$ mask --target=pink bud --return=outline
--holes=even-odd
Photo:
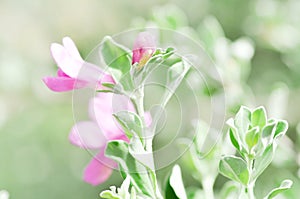
[[[148,32],[143,32],[139,33],[134,43],[133,49],[132,64],[139,63],[139,67],[141,67],[145,65],[146,63],[151,57],[155,51],[156,47],[156,44],[154,36]]]

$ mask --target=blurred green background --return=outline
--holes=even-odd
[[[111,179],[101,186],[95,188],[81,181],[83,169],[90,159],[90,155],[85,151],[72,146],[68,141],[68,134],[73,122],[71,93],[60,94],[51,92],[42,82],[42,77],[56,73],[55,63],[51,58],[49,48],[52,42],[60,42],[63,36],[69,36],[74,40],[84,58],[100,42],[105,35],[112,35],[133,27],[143,21],[153,19],[157,9],[169,2],[164,0],[142,1],[116,0],[117,1],[89,0],[64,1],[52,0],[39,1],[35,0],[0,0],[0,25],[1,29],[0,38],[0,146],[0,190],[5,189],[9,191],[12,198],[34,199],[41,198],[99,198],[98,194],[103,189],[114,183],[121,183],[117,171]],[[175,0],[171,2],[182,9],[186,16],[190,27],[197,29],[202,20],[208,15],[214,16],[219,22],[224,30],[225,36],[232,41],[244,36],[250,37],[256,52],[251,62],[251,73],[244,79],[250,89],[256,105],[263,105],[272,110],[272,114],[277,115],[289,121],[290,129],[284,144],[285,151],[281,150],[272,167],[268,169],[257,185],[267,182],[276,182],[276,178],[291,178],[296,182],[288,197],[296,198],[300,188],[298,176],[300,140],[298,136],[300,116],[299,106],[300,96],[300,2],[296,0],[230,0],[226,1],[218,0],[193,0],[187,1]],[[194,181],[183,171],[186,185],[195,185]],[[275,186],[271,183],[266,188]],[[217,182],[216,189],[220,186]]]

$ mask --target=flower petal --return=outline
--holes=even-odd
[[[97,156],[93,158],[89,164],[87,166],[84,171],[84,181],[90,184],[95,186],[100,184],[106,181],[110,176],[113,170],[112,169],[117,167],[117,163],[106,157],[104,155],[105,148],[102,148]]]
[[[88,84],[87,83],[83,81],[79,81],[73,78],[65,77],[44,77],[43,80],[44,82],[50,90],[57,92],[62,92],[69,91],[80,88],[84,87]]]
[[[122,129],[122,128],[118,126],[118,123],[114,120],[113,115],[113,109],[112,105],[113,95],[115,94],[107,93],[101,93],[98,95],[92,101],[91,99],[90,106],[90,115],[97,123],[103,132],[103,133],[108,140],[112,140],[125,134]]]
[[[88,81],[95,84],[96,87],[99,82],[115,83],[111,75],[109,75],[101,70],[99,67],[91,63],[85,62],[83,62],[81,68],[80,72],[76,78],[83,80]]]
[[[115,84],[115,82],[112,76],[108,74],[104,73],[103,77],[101,79],[101,83],[108,83]]]
[[[80,60],[74,58],[62,45],[56,43],[52,43],[54,44],[51,44],[51,53],[53,58],[57,64],[62,70],[64,73],[71,77],[75,78],[77,77],[79,72],[81,69],[82,65],[84,62]]]
[[[142,57],[148,57],[148,60],[154,52],[156,47],[156,43],[155,38],[153,35],[148,32],[142,32],[140,33],[139,33],[134,43],[133,49],[132,64],[139,62],[144,58]]]
[[[152,121],[152,117],[150,112],[145,112],[144,118],[146,126],[149,127],[151,125]]]
[[[81,57],[74,42],[68,37],[64,37],[63,40],[63,46],[54,42],[51,46],[51,52],[52,56],[59,67],[58,76],[66,76],[89,82],[93,84],[97,87],[99,82],[115,83],[111,75],[105,73],[97,66],[93,64],[84,61]]]
[[[88,148],[93,149],[100,148],[104,146],[106,142],[106,139],[103,134],[102,134],[100,129],[96,123],[91,121],[83,121],[75,124],[71,130],[69,137],[70,142],[75,145],[84,148]]]
[[[73,58],[79,60],[79,61],[83,61],[82,57],[81,57],[79,52],[75,44],[71,38],[69,37],[64,37],[62,41],[63,41],[63,45],[65,48]]]
[[[60,77],[68,77],[71,78],[66,74],[65,74],[59,67],[57,71],[57,76]]]
[[[122,129],[118,123],[113,116],[113,112],[114,113],[125,110],[134,111],[134,108],[131,102],[126,96],[122,95],[115,94],[109,93],[99,93],[97,96],[90,101],[89,110],[90,117],[97,123],[103,132],[103,133],[108,140],[113,140],[119,137],[124,135],[124,133]]]

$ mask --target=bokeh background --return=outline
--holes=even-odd
[[[140,27],[151,22],[167,28],[179,29],[188,27],[192,36],[203,38],[202,27],[219,27],[214,25],[217,20],[224,32],[216,30],[216,37],[226,38],[225,51],[231,49],[235,56],[245,59],[220,59],[218,54],[210,54],[217,64],[224,65],[223,72],[230,91],[236,84],[244,86],[237,88],[238,93],[228,93],[228,99],[232,106],[228,108],[228,118],[241,103],[255,106],[262,105],[267,107],[270,115],[287,119],[290,125],[288,133],[272,165],[257,183],[257,193],[263,193],[284,178],[291,178],[295,182],[293,189],[286,194],[286,198],[296,198],[300,193],[300,185],[298,176],[300,141],[300,108],[300,2],[296,0],[230,0],[226,1],[216,0],[194,0],[186,1],[174,0],[172,10],[165,6],[170,3],[164,0],[140,1],[118,0],[114,1],[94,0],[59,1],[15,0],[0,0],[0,7],[0,112],[0,189],[8,190],[12,198],[34,199],[39,198],[99,198],[100,191],[115,183],[120,184],[121,180],[117,171],[111,179],[101,186],[93,187],[82,181],[82,170],[90,159],[90,154],[68,143],[68,134],[74,122],[72,111],[72,93],[54,93],[48,90],[42,82],[42,77],[56,72],[56,66],[50,55],[49,47],[52,42],[60,42],[64,36],[70,36],[76,43],[83,57],[87,56],[92,49],[100,42],[105,35],[112,35],[131,28]],[[249,53],[245,55],[234,54],[234,42],[242,37],[247,41],[246,48]],[[186,169],[183,166],[183,175],[186,186],[199,186]],[[163,20],[170,9],[179,21]],[[215,187],[217,191],[225,180],[219,177]],[[226,67],[234,62],[234,66],[246,65],[245,68]],[[205,47],[216,44],[203,41]],[[235,69],[243,73],[233,77]]]

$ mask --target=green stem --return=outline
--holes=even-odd
[[[214,178],[210,177],[207,177],[203,179],[202,182],[202,186],[204,191],[205,197],[207,199],[214,199],[214,194],[213,190],[214,180],[215,182]]]
[[[144,86],[141,86],[136,92],[135,99],[133,100],[136,108],[137,113],[140,117],[142,121],[143,129],[143,138],[145,142],[145,150],[148,152],[152,152],[152,137],[149,136],[147,132],[148,132],[148,128],[147,130],[145,120],[144,101]]]
[[[138,89],[137,90],[135,94],[131,100],[135,108],[137,113],[141,119],[142,120],[143,134],[143,138],[145,145],[145,151],[152,154],[152,138],[147,135],[147,130],[145,120],[144,100],[144,85],[140,85],[142,86]],[[148,168],[148,173],[151,177],[156,196],[157,199],[163,199],[162,195],[158,187],[157,177],[154,169],[153,171],[152,168]]]
[[[249,158],[246,158],[248,170],[249,172],[250,180],[246,188],[247,192],[248,199],[255,199],[254,191],[255,181],[256,180],[251,180],[251,178],[253,171],[253,167],[254,159],[251,157],[247,157]]]

